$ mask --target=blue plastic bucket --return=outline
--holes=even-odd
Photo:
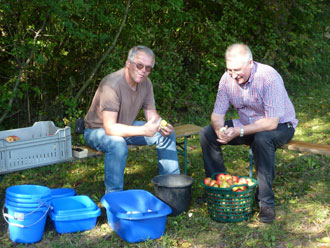
[[[37,208],[41,205],[48,205],[46,206],[50,205],[50,202],[45,202],[44,204],[40,202],[32,203],[25,203],[13,201],[10,199],[6,198],[5,200],[5,204],[13,207],[22,208]]]
[[[33,243],[37,242],[41,240],[43,236],[46,220],[47,214],[50,208],[46,206],[41,205],[36,208],[19,207],[15,207],[7,204],[5,204],[2,210],[5,221],[9,224],[9,234],[10,238],[13,242],[22,243]],[[7,208],[7,213],[5,213],[5,208]]]
[[[58,188],[54,189],[51,189],[52,200],[53,199],[65,197],[74,196],[76,194],[74,189],[70,188]]]
[[[51,192],[50,188],[44,186],[36,185],[16,185],[14,186],[8,187],[6,190],[6,198],[10,200],[15,202],[30,203],[39,203],[40,201],[44,202],[51,198]]]
[[[38,185],[16,185],[7,188],[6,191],[5,204],[2,209],[2,212],[5,220],[9,226],[9,234],[12,241],[20,243],[34,243],[40,241],[42,238],[45,226],[47,214],[50,208],[51,194],[50,188]],[[7,213],[5,213],[5,208],[7,209]]]

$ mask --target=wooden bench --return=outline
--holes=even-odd
[[[188,159],[187,155],[187,139],[191,136],[199,133],[202,127],[192,124],[184,124],[186,125],[174,126],[176,139],[183,138],[183,141],[176,141],[178,154],[184,156],[184,173],[187,174],[187,163]],[[287,144],[283,145],[280,149],[284,149],[301,152],[305,152],[309,153],[330,156],[330,145],[322,144],[318,144],[301,141],[292,140]],[[249,176],[252,177],[253,167],[253,155],[251,147],[249,150]],[[88,149],[88,157],[95,156],[103,155],[103,153],[92,149],[88,147],[84,147]],[[138,146],[129,146],[131,148]]]
[[[178,154],[183,156],[184,160],[184,173],[187,174],[187,162],[188,158],[187,153],[187,142],[188,138],[195,134],[199,134],[201,127],[196,125],[190,124],[186,124],[184,125],[176,126],[174,127],[175,131],[175,136],[177,140],[178,141],[176,141]],[[87,149],[88,149],[88,157],[93,157],[103,155],[104,153],[93,149],[86,146],[81,147]],[[129,145],[129,148],[139,147],[134,145],[133,145]],[[183,141],[178,140],[183,137]]]
[[[305,152],[314,154],[330,156],[330,145],[324,144],[318,144],[301,141],[293,140],[290,141],[290,142],[278,148],[283,149],[284,149],[301,152]],[[249,150],[249,176],[252,177],[253,173],[253,155],[251,147]]]

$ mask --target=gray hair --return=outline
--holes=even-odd
[[[128,57],[127,59],[132,62],[133,62],[134,58],[135,59],[137,52],[141,51],[146,53],[147,54],[151,57],[153,58],[153,62],[152,67],[154,67],[155,61],[155,55],[153,51],[149,48],[145,46],[139,45],[137,46],[136,46],[130,49],[129,54],[128,52]]]
[[[240,43],[236,43],[234,44],[233,44],[227,48],[225,55],[226,60],[230,58],[239,58],[244,62],[247,64],[248,64],[250,60],[254,60],[253,59],[252,53],[250,49],[247,45]]]

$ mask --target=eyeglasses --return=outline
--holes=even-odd
[[[240,75],[238,74],[242,73],[243,68],[239,69],[232,69],[234,70],[230,69],[226,69],[225,71],[231,75],[235,74],[233,75]]]
[[[136,63],[132,61],[130,62],[133,63],[136,67],[138,70],[142,70],[144,67],[146,72],[151,72],[153,68],[152,66],[146,66],[140,63]]]

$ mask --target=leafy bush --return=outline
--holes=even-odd
[[[5,129],[30,125],[35,121],[48,119],[62,124],[64,118],[71,120],[84,115],[87,111],[100,80],[106,75],[124,66],[128,50],[139,43],[152,47],[156,55],[156,67],[151,76],[154,86],[158,111],[173,122],[199,121],[198,119],[208,119],[213,108],[218,82],[225,68],[224,53],[227,46],[234,42],[244,42],[251,47],[255,60],[272,65],[281,73],[290,94],[309,94],[305,90],[310,84],[329,82],[328,63],[330,54],[329,33],[329,16],[330,10],[328,1],[307,1],[302,0],[290,1],[275,0],[229,1],[210,0],[132,1],[94,1],[68,0],[52,1],[47,0],[17,1],[3,0],[0,12],[0,38],[1,60],[0,77],[1,82],[0,95],[0,128]]]

